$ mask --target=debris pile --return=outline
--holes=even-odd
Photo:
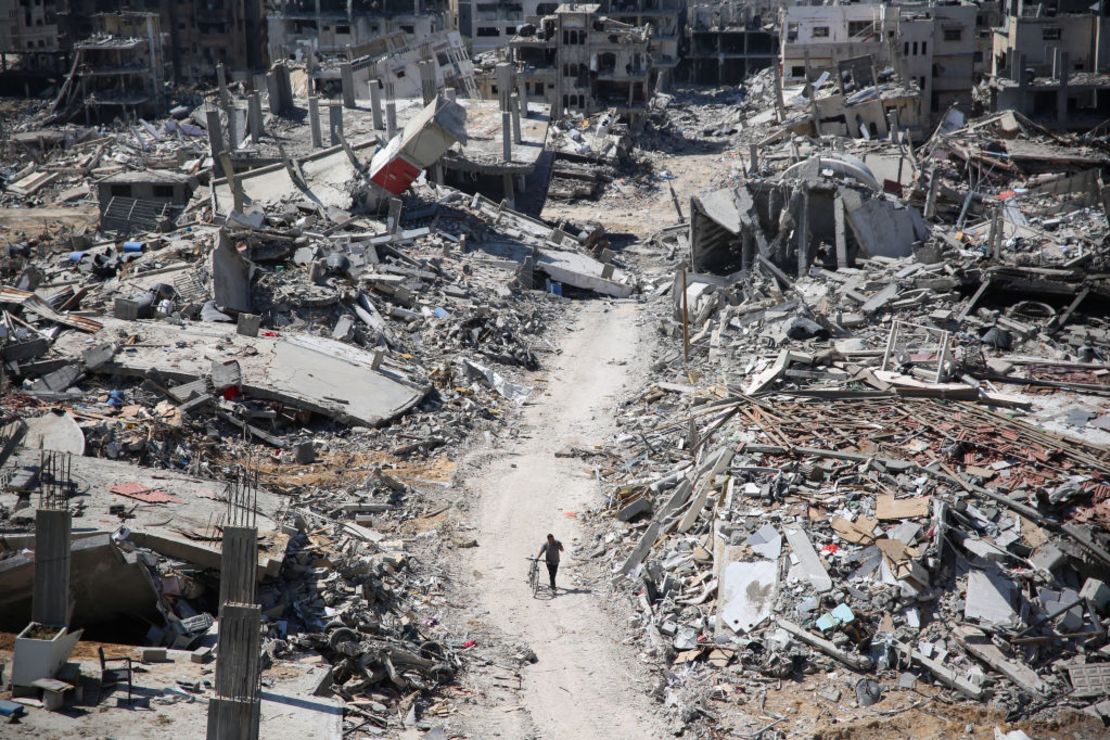
[[[36,167],[67,172],[36,188],[8,188],[3,196],[33,214],[70,197],[58,189],[78,186],[101,207],[82,225],[9,245],[0,282],[0,464],[4,620],[20,631],[31,617],[36,523],[44,485],[57,488],[56,505],[96,535],[72,542],[73,579],[82,583],[73,603],[72,621],[107,639],[194,653],[199,664],[219,652],[214,627],[223,607],[220,562],[237,496],[229,486],[248,470],[254,478],[263,665],[315,656],[328,668],[314,692],[342,702],[348,730],[381,731],[454,710],[433,690],[452,682],[472,641],[440,625],[447,603],[438,566],[422,558],[444,544],[439,522],[444,509],[433,496],[449,479],[452,461],[472,434],[490,434],[532,394],[529,378],[553,347],[544,334],[565,312],[563,297],[598,295],[628,297],[638,286],[596,228],[554,227],[488,198],[430,182],[422,174],[467,140],[463,107],[438,96],[388,142],[346,140],[331,148],[239,170],[250,153],[240,146],[234,161],[222,152],[222,177],[188,178],[179,165],[157,171],[143,142],[157,141],[161,154],[198,155],[185,126],[170,119],[158,127],[82,130],[50,147],[37,140]],[[46,456],[62,455],[72,475],[55,476]],[[97,592],[113,594],[111,615]]]
[[[991,703],[1012,720],[1070,707],[1108,721],[1110,519],[1108,515],[1110,338],[1105,320],[1107,219],[1093,163],[1102,157],[1097,141],[1073,158],[1065,150],[1082,142],[1043,131],[1012,113],[969,122],[953,110],[933,136],[914,148],[897,130],[886,140],[796,137],[754,150],[723,189],[701,193],[691,200],[689,221],[657,233],[651,243],[678,264],[671,275],[646,276],[645,292],[660,295],[656,324],[665,344],[649,384],[628,403],[615,444],[595,459],[608,490],[611,524],[601,523],[594,555],[607,554],[637,613],[636,636],[644,651],[667,666],[665,700],[685,720],[720,717],[730,696],[758,697],[767,680],[827,674],[816,696],[867,707],[891,691],[929,682],[954,699]],[[975,156],[981,173],[969,186],[965,171]],[[680,122],[690,115],[681,107],[663,112]]]

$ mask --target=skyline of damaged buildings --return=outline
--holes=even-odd
[[[279,60],[308,64],[319,81],[337,80],[343,62],[383,58],[412,49],[423,58],[435,58],[443,76],[457,77],[464,95],[477,94],[467,80],[470,55],[494,54],[515,60],[531,101],[591,111],[622,96],[625,111],[642,107],[648,96],[677,82],[736,85],[777,62],[784,83],[817,82],[825,71],[834,85],[872,65],[868,80],[890,81],[889,70],[906,90],[919,92],[919,111],[899,123],[915,135],[938,123],[953,104],[966,114],[1013,109],[1045,125],[1082,129],[1104,112],[1110,61],[1102,28],[1107,7],[1067,1],[1048,6],[1023,2],[859,3],[836,5],[788,5],[726,1],[705,3],[674,0],[610,0],[578,10],[626,27],[622,49],[571,49],[562,36],[547,37],[552,21],[576,6],[534,2],[444,2],[433,0],[340,3],[335,0],[183,0],[131,0],[122,6],[89,0],[4,0],[11,23],[0,33],[1,79],[13,87],[63,82],[82,43],[88,51],[103,12],[154,12],[158,19],[157,37],[146,42],[171,65],[165,78],[174,82],[211,81],[216,63],[223,64],[229,79],[248,81]],[[493,85],[479,81],[474,88],[490,90]],[[538,58],[542,56],[561,55],[565,61]],[[641,48],[628,46],[634,36]]]

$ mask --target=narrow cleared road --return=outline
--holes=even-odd
[[[592,467],[577,458],[554,456],[565,446],[589,447],[603,442],[613,430],[614,407],[622,393],[643,376],[648,359],[640,328],[637,303],[591,301],[581,304],[575,328],[562,341],[562,353],[551,361],[546,392],[537,392],[523,414],[522,438],[496,456],[466,487],[478,498],[478,547],[472,564],[478,575],[479,603],[495,626],[510,638],[528,644],[540,660],[524,670],[523,705],[539,737],[556,739],[615,738],[655,738],[663,735],[651,708],[650,687],[638,682],[635,650],[620,643],[624,633],[600,605],[606,594],[605,584],[590,584],[581,574],[579,562],[587,553],[576,552],[573,542],[580,532],[576,517],[567,515],[597,504],[599,495]],[[549,530],[567,547],[559,573],[559,590],[553,598],[546,587],[547,571],[541,564],[542,589],[535,599],[525,581],[526,557],[535,555]]]

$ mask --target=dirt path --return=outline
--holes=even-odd
[[[587,583],[574,542],[582,534],[575,518],[566,515],[597,504],[598,491],[592,469],[577,458],[555,457],[555,452],[568,445],[586,447],[603,442],[612,428],[612,408],[624,386],[637,381],[644,369],[648,353],[642,348],[637,303],[582,302],[575,330],[567,334],[550,374],[546,393],[540,393],[522,415],[522,436],[466,485],[480,500],[477,510],[478,542],[472,565],[480,592],[477,601],[489,621],[509,639],[528,644],[540,660],[523,670],[523,708],[538,737],[557,739],[595,737],[639,739],[663,735],[651,711],[650,687],[636,678],[638,667],[633,650],[620,644],[622,632],[601,606],[607,585]],[[534,556],[549,530],[567,547],[560,570],[558,592],[552,599],[545,586],[536,600],[525,582],[526,556]]]

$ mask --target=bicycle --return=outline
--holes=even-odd
[[[530,557],[525,559],[531,561],[531,564],[529,568],[528,579],[527,581],[532,591],[533,597],[535,598],[539,589],[539,567],[538,569],[539,558],[532,558]]]

